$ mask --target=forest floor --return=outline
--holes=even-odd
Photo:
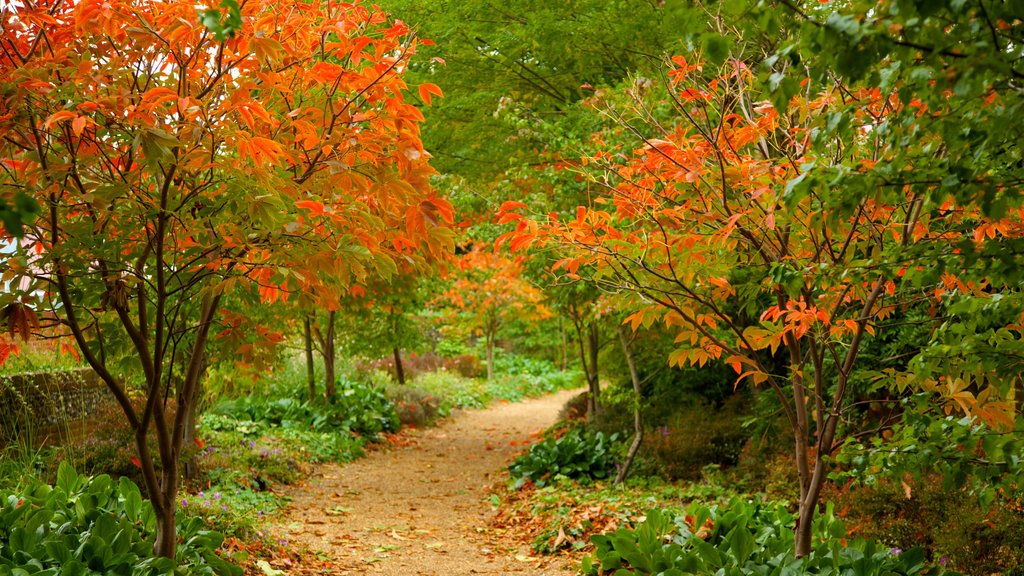
[[[502,477],[504,467],[555,422],[560,408],[579,391],[565,391],[519,403],[502,403],[483,410],[457,412],[434,428],[415,430],[405,437],[405,445],[377,451],[356,462],[323,466],[307,484],[290,493],[292,502],[275,530],[293,543],[308,547],[332,566],[330,573],[342,575],[360,574],[418,576],[503,575],[552,575],[564,572],[564,559],[536,556],[504,530],[491,525],[495,513],[489,501],[489,488]]]

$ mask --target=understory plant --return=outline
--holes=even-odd
[[[607,436],[601,432],[586,432],[579,427],[571,429],[560,437],[551,436],[533,445],[528,452],[515,460],[509,467],[510,476],[515,479],[514,487],[519,488],[529,482],[542,487],[556,478],[565,478],[585,481],[605,479],[614,471],[616,464],[615,444],[618,440],[618,434]]]
[[[117,483],[106,475],[88,477],[77,474],[69,464],[63,463],[59,468],[55,486],[35,481],[16,491],[0,490],[0,575],[85,576],[115,574],[142,576],[179,574],[241,576],[242,569],[217,556],[216,550],[225,540],[221,534],[208,530],[201,519],[179,516],[177,530],[180,539],[175,559],[156,557],[152,554],[157,524],[157,519],[150,501],[144,500],[138,487],[124,476]]]
[[[653,509],[635,526],[592,537],[595,552],[582,560],[581,569],[584,575],[644,576],[723,575],[723,576],[801,574],[813,575],[904,576],[945,574],[942,566],[930,566],[922,549],[900,551],[868,540],[848,538],[846,527],[835,515],[831,505],[815,518],[815,533],[810,552],[801,558],[796,557],[793,525],[797,518],[783,506],[734,499],[725,506],[709,506],[695,502],[683,513]]]
[[[353,432],[373,438],[383,432],[392,432],[398,429],[400,422],[394,406],[381,388],[342,379],[339,383],[334,402],[304,400],[301,391],[279,391],[271,396],[259,397],[245,397],[224,402],[212,408],[210,414],[227,417],[236,421],[235,429],[257,434],[267,428],[287,428],[337,433],[342,432]],[[210,421],[213,426],[228,427],[230,423]]]

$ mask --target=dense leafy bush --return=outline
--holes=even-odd
[[[846,540],[847,530],[830,509],[816,518],[815,532],[824,538],[814,542],[811,554],[801,559],[794,558],[793,515],[780,506],[770,506],[735,499],[723,507],[692,504],[684,515],[654,509],[634,528],[621,528],[609,534],[592,536],[595,553],[583,561],[581,568],[585,575],[614,574],[618,576],[662,575],[666,576],[699,575],[758,575],[791,574],[879,576],[941,574],[941,567],[929,567],[922,549],[905,551],[889,548],[867,540]]]
[[[343,432],[350,431],[369,436],[396,430],[400,423],[394,407],[382,390],[368,385],[342,380],[339,384],[335,403],[305,401],[301,392],[273,397],[261,397],[251,396],[223,402],[212,409],[211,414],[229,417],[237,422],[233,429],[259,435],[266,427],[304,429],[320,432]],[[228,426],[227,422],[209,422],[211,426]]]
[[[17,493],[0,491],[0,575],[33,574],[71,576],[122,574],[145,576],[160,574],[242,575],[241,569],[222,559],[214,552],[224,540],[220,534],[206,530],[200,519],[183,517],[179,518],[177,560],[152,557],[156,520],[151,503],[143,499],[138,488],[126,477],[115,483],[107,474],[89,478],[78,474],[65,462],[59,467],[56,486],[35,482]]]
[[[1018,498],[1000,497],[991,505],[983,506],[975,495],[964,489],[946,489],[937,476],[919,481],[910,479],[899,482],[880,482],[874,485],[855,488],[840,497],[836,506],[843,512],[848,523],[856,526],[859,535],[877,540],[895,548],[924,547],[931,558],[940,559],[946,566],[966,574],[985,576],[996,574],[1017,574],[1024,565],[1024,508]]]
[[[692,480],[700,478],[702,469],[708,465],[732,466],[737,463],[744,445],[748,438],[748,432],[742,427],[743,413],[736,399],[719,408],[692,401],[681,407],[665,422],[646,433],[642,456],[654,461],[655,467],[667,478]]]
[[[543,486],[554,478],[562,477],[581,480],[605,479],[615,470],[615,456],[613,446],[618,439],[618,435],[607,436],[601,432],[588,433],[578,428],[573,428],[561,437],[550,437],[532,446],[529,452],[518,458],[509,466],[510,475],[516,479],[515,488],[520,487],[529,481],[539,486]]]
[[[836,457],[841,467],[832,475],[852,488],[840,496],[841,507],[861,532],[896,547],[923,545],[933,557],[946,559],[949,565],[966,573],[982,575],[1005,573],[1024,566],[1024,511],[1021,488],[1024,475],[1019,463],[1024,459],[1024,448],[1019,439],[1020,430],[995,430],[975,418],[948,416],[936,408],[930,397],[920,395],[903,400],[905,410],[887,438],[877,437],[865,443],[850,439]]]
[[[402,361],[403,371],[407,380],[414,379],[420,375],[432,372],[453,372],[467,378],[480,377],[484,372],[484,366],[476,355],[466,353],[450,356],[444,356],[433,352],[421,353],[409,353],[403,356]],[[381,371],[388,374],[390,378],[396,379],[397,375],[393,355],[375,360],[359,363],[356,368],[361,372]]]

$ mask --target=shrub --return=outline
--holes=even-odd
[[[949,489],[937,477],[918,481],[907,479],[899,483],[888,481],[853,489],[840,496],[838,503],[848,522],[856,528],[857,534],[880,541],[894,548],[925,547],[929,557],[942,560],[948,566],[965,574],[984,576],[992,574],[1021,574],[1012,570],[1024,567],[1024,509],[1012,498],[1002,498],[988,506],[982,506],[977,497],[964,489]]]
[[[585,391],[571,398],[563,407],[559,413],[558,420],[570,422],[573,421],[581,421],[585,419],[587,414],[587,407],[590,393]]]
[[[662,510],[651,510],[635,528],[621,528],[611,533],[592,536],[595,552],[583,560],[581,568],[584,575],[614,574],[618,576],[661,575],[667,576],[729,574],[806,574],[836,576],[851,574],[862,575],[897,575],[910,576],[926,573],[925,552],[920,549],[906,551],[894,550],[868,540],[846,541],[846,529],[830,508],[816,518],[815,534],[821,534],[823,538],[815,540],[811,554],[801,559],[794,558],[793,515],[781,506],[771,506],[734,499],[725,507],[692,504],[684,515]],[[940,567],[926,572],[934,576],[942,572]]]
[[[441,408],[439,399],[435,395],[420,389],[408,386],[391,385],[387,387],[385,393],[395,407],[402,425],[422,427],[427,425],[439,417]]]
[[[509,467],[511,477],[517,479],[513,487],[518,488],[529,482],[542,486],[559,477],[586,481],[606,478],[614,471],[615,465],[613,446],[618,439],[618,435],[607,436],[600,432],[588,434],[579,428],[573,428],[561,437],[550,437],[532,446],[529,452],[516,459]]]
[[[301,394],[273,397],[252,396],[224,402],[211,409],[210,415],[229,417],[237,422],[235,429],[258,435],[267,427],[278,427],[313,430],[319,432],[354,432],[372,437],[380,433],[397,430],[400,423],[394,407],[386,397],[382,389],[363,384],[342,380],[339,384],[335,403],[310,402],[301,398]],[[206,423],[216,429],[225,429],[231,426],[229,422],[212,420]]]
[[[35,482],[17,493],[0,491],[0,574],[131,574],[141,576],[176,573],[240,576],[243,570],[220,558],[214,551],[223,543],[223,535],[205,529],[201,520],[180,516],[178,522],[179,543],[176,560],[152,557],[156,520],[151,503],[143,498],[137,486],[125,477],[116,483],[107,474],[89,478],[78,474],[65,462],[58,470],[56,486]]]
[[[748,435],[741,425],[740,409],[733,403],[718,410],[699,402],[691,402],[684,408],[679,409],[668,421],[645,434],[643,455],[655,461],[656,465],[668,479],[700,479],[701,470],[708,465],[732,466],[737,463]]]
[[[453,408],[473,409],[486,407],[491,401],[493,397],[485,382],[478,380],[466,378],[450,372],[430,372],[419,375],[413,383],[414,387],[436,396],[439,398],[439,414],[446,417]]]

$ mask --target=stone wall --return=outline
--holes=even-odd
[[[91,369],[82,369],[66,372],[42,372],[0,376],[0,443],[5,443],[17,438],[31,438],[35,443],[48,438],[61,436],[61,429],[81,428],[75,424],[85,422],[101,408],[114,403],[111,393]]]

